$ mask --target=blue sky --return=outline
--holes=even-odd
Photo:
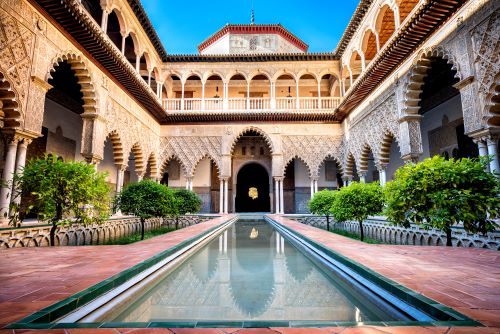
[[[170,0],[141,0],[167,52],[171,54],[190,54],[197,53],[197,45],[227,23],[250,23],[252,0],[194,0],[190,1]],[[280,23],[302,40],[309,45],[309,52],[320,52],[331,51],[335,48],[351,17],[359,1],[351,0],[286,0],[254,0],[255,22],[261,24],[269,24]]]

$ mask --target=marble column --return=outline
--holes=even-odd
[[[498,139],[495,137],[491,137],[487,139],[487,146],[488,154],[492,159],[490,162],[490,169],[491,173],[498,173],[500,172],[498,152]]]
[[[317,193],[318,191],[318,179],[314,179],[314,193]]]
[[[488,148],[486,144],[484,139],[480,138],[479,139],[475,139],[474,142],[476,143],[478,147],[479,155],[481,157],[487,158],[488,156]],[[490,168],[488,164],[486,167],[486,171],[490,172]]]
[[[229,201],[228,194],[228,179],[225,179],[224,182],[224,213],[227,214],[228,212],[228,205]]]
[[[117,173],[116,188],[116,192],[117,194],[121,192],[123,188],[124,177],[124,173],[127,168],[127,166],[125,165],[117,165]]]
[[[310,183],[310,194],[311,200],[314,196],[314,179],[311,178]]]
[[[16,170],[16,174],[21,175],[25,166],[26,160],[27,148],[30,143],[31,143],[32,139],[28,139],[26,138],[19,142],[17,152]],[[17,196],[13,199],[14,203],[15,203],[19,205],[21,201],[21,196]]]
[[[4,220],[4,221],[8,219],[10,202],[11,202],[12,182],[15,166],[17,150],[18,143],[20,139],[19,137],[13,135],[8,140],[7,150],[6,155],[2,180],[3,185],[0,191],[0,220]]]
[[[383,186],[386,184],[386,166],[379,168],[379,177],[380,185]]]
[[[224,183],[222,179],[220,179],[220,183],[219,200],[219,214],[223,214],[224,212]]]
[[[278,214],[280,213],[279,189],[279,178],[275,178],[274,181],[275,179],[274,193],[275,191],[275,213]]]
[[[280,195],[279,193],[280,201],[280,213],[283,214],[284,214],[284,204],[283,187],[283,178],[280,178],[279,183],[279,189]]]

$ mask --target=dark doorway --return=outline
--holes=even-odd
[[[250,163],[241,168],[237,177],[237,190],[235,202],[236,208],[236,212],[270,212],[269,181],[269,176],[265,168],[259,164],[254,163]]]

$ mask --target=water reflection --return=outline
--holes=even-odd
[[[162,279],[131,304],[120,314],[110,315],[107,321],[141,322],[156,321],[197,320],[306,320],[351,321],[381,320],[366,308],[366,303],[357,301],[341,284],[327,277],[323,272],[264,221],[244,222],[240,221],[232,226],[169,275]]]

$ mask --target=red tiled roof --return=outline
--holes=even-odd
[[[304,52],[307,52],[309,46],[304,42],[282,26],[281,24],[228,24],[209,37],[198,46],[198,51],[200,52],[205,49],[223,36],[229,33],[236,34],[278,34]]]

